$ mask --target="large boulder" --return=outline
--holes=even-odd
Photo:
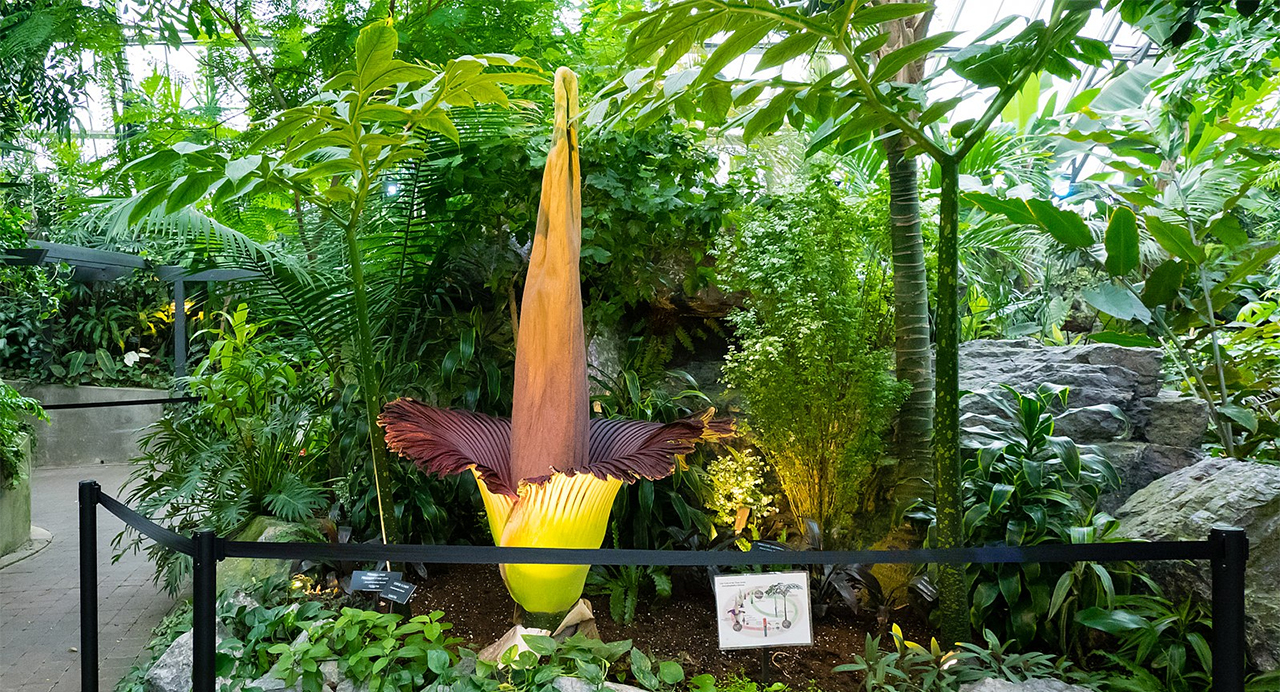
[[[1150,541],[1203,540],[1214,526],[1232,526],[1242,528],[1249,538],[1250,550],[1246,576],[1246,623],[1249,654],[1254,664],[1264,669],[1276,669],[1280,663],[1280,466],[1222,458],[1210,458],[1159,479],[1135,493],[1117,512],[1122,536]],[[1208,601],[1211,597],[1210,565],[1201,561],[1192,563],[1156,562],[1146,564],[1147,571],[1175,598],[1193,596]]]
[[[1161,388],[1161,353],[1159,349],[1123,347],[1105,344],[1078,346],[1049,346],[1027,339],[1000,341],[972,341],[961,345],[961,389],[972,392],[961,400],[962,426],[973,421],[975,416],[1001,414],[988,395],[1007,396],[1002,384],[1027,395],[1046,382],[1069,387],[1068,407],[1055,416],[1055,434],[1069,437],[1079,444],[1094,445],[1117,466],[1123,487],[1101,498],[1102,510],[1113,511],[1134,492],[1160,477],[1202,460],[1200,449],[1208,426],[1208,407],[1202,400]]]
[[[251,558],[228,558],[217,567],[218,590],[245,590],[254,584],[274,577],[287,578],[293,573],[294,562],[287,560]],[[316,542],[324,538],[316,525],[288,522],[274,517],[257,516],[243,530],[232,538],[237,541],[252,542]]]
[[[963,343],[960,356],[961,389],[971,391],[998,391],[1001,384],[1006,384],[1023,393],[1031,393],[1042,383],[1053,383],[1070,387],[1070,405],[1076,407],[1112,404],[1117,406],[1131,419],[1136,419],[1147,410],[1143,399],[1157,396],[1161,388],[1161,353],[1159,349],[1122,347],[1105,344],[1060,347],[1046,346],[1030,339],[1000,341],[977,340]]]
[[[152,665],[145,674],[144,683],[146,692],[189,692],[192,688],[193,654],[193,633],[189,631],[178,637]],[[231,635],[222,624],[218,623],[215,630],[215,647]],[[222,689],[223,684],[230,682],[225,678],[219,678],[216,685],[217,689]]]
[[[1113,464],[1121,481],[1120,489],[1100,495],[1098,506],[1100,510],[1113,514],[1137,491],[1148,486],[1157,479],[1200,462],[1205,456],[1197,449],[1186,449],[1142,442],[1114,442],[1097,445],[1098,450]]]
[[[1155,397],[1146,399],[1147,417],[1143,422],[1143,431],[1145,439],[1151,443],[1172,447],[1187,449],[1199,449],[1203,443],[1209,422],[1209,405],[1201,399],[1169,390],[1163,390]]]

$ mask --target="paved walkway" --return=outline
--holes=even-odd
[[[32,523],[52,532],[52,543],[38,553],[0,570],[0,689],[4,692],[72,692],[80,690],[77,504],[79,480],[97,479],[104,491],[118,497],[118,490],[127,477],[130,468],[121,464],[84,467],[34,469],[32,480],[33,496]],[[143,554],[129,554],[113,565],[110,542],[124,525],[99,508],[98,552],[100,623],[100,683],[102,691],[109,692],[130,668],[148,640],[150,631],[172,607],[173,601],[150,582],[154,570]]]

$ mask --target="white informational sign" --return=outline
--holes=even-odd
[[[813,642],[808,574],[804,572],[783,572],[722,575],[715,577],[715,587],[720,649],[733,649],[787,646],[810,646]]]

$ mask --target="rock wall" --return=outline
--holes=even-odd
[[[1208,425],[1208,406],[1202,401],[1162,388],[1162,354],[1160,349],[1123,347],[1105,344],[1056,347],[1026,339],[1020,340],[964,342],[960,352],[961,389],[974,393],[962,398],[962,426],[965,416],[993,414],[998,410],[981,393],[1000,393],[1002,383],[1024,394],[1033,392],[1041,383],[1052,383],[1069,387],[1068,409],[1058,414],[1054,433],[1072,438],[1079,444],[1095,444],[1112,461],[1124,482],[1120,490],[1102,497],[1102,510],[1115,511],[1131,494],[1160,477],[1198,462],[1203,458],[1200,450]],[[1119,421],[1105,406],[1114,404],[1125,416]]]

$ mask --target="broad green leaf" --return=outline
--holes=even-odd
[[[885,56],[878,62],[870,79],[872,83],[877,83],[891,80],[904,68],[917,60],[925,58],[931,52],[945,45],[960,32],[942,32],[907,45],[892,52]]]
[[[963,196],[976,206],[989,214],[998,214],[1006,216],[1013,223],[1019,225],[1040,225],[1036,217],[1030,210],[1022,199],[1004,199],[985,193],[969,193]]]
[[[233,182],[238,182],[246,175],[252,171],[257,169],[264,158],[260,155],[255,154],[232,160],[226,164],[225,171],[226,177]]]
[[[1106,252],[1105,267],[1112,276],[1125,276],[1139,265],[1139,239],[1136,216],[1128,207],[1120,206],[1113,212],[1105,233],[1105,246]]]
[[[819,34],[808,32],[799,32],[791,35],[766,49],[755,68],[757,72],[783,65],[790,60],[813,49],[822,38]]]
[[[1226,213],[1210,225],[1207,232],[1233,248],[1241,246],[1248,242],[1248,234],[1241,226],[1239,221],[1234,214]]]
[[[1022,590],[1022,577],[1020,569],[1015,565],[1001,565],[998,580],[1001,594],[1004,598],[1006,603],[1010,605],[1018,603]]]
[[[1149,309],[1143,304],[1141,300],[1126,288],[1108,282],[1091,289],[1087,289],[1082,292],[1082,297],[1091,305],[1098,310],[1117,319],[1126,320],[1138,319],[1144,323],[1150,323],[1152,316]]]
[[[396,84],[428,81],[436,77],[438,73],[432,69],[398,60],[393,60],[386,68],[375,74],[368,75],[361,73],[362,84],[360,89],[362,93],[369,94],[376,92]]]
[[[175,180],[169,191],[165,206],[165,214],[171,214],[180,209],[193,205],[207,194],[214,183],[220,181],[221,177],[218,173],[202,172],[183,176]]]
[[[356,62],[355,70],[360,79],[368,82],[384,72],[391,64],[398,45],[398,34],[390,19],[375,22],[362,29],[357,37],[355,54]]]
[[[930,3],[894,3],[878,5],[864,4],[850,17],[850,26],[855,29],[859,29],[919,14],[931,9],[934,6]]]
[[[1219,406],[1218,411],[1253,433],[1257,433],[1259,421],[1257,414],[1251,409],[1232,403],[1227,403]]]
[[[558,647],[558,643],[552,638],[548,636],[538,635],[526,634],[522,636],[527,647],[536,654],[543,656],[553,655],[556,651]]]
[[[1152,215],[1145,216],[1147,230],[1167,252],[1174,256],[1196,265],[1202,264],[1206,259],[1204,249],[1195,243],[1188,229],[1184,226],[1172,224]]]
[[[1162,263],[1151,272],[1144,284],[1142,292],[1142,302],[1150,308],[1169,304],[1177,298],[1182,285],[1187,265],[1175,259],[1170,259]]]
[[[1160,342],[1146,335],[1126,333],[1111,331],[1104,331],[1087,335],[1089,339],[1094,342],[1130,347],[1137,347],[1160,348]]]
[[[1015,489],[1012,485],[997,483],[992,486],[988,502],[990,507],[989,512],[993,514],[1000,512],[1012,496]]]
[[[673,661],[663,661],[659,663],[658,672],[658,676],[662,682],[668,685],[675,685],[684,679],[684,672],[682,667],[677,663]]]
[[[1094,244],[1093,236],[1083,219],[1075,212],[1059,209],[1048,201],[1036,199],[1028,199],[1026,204],[1041,226],[1059,242],[1073,248],[1085,248]]]
[[[891,37],[888,33],[879,33],[863,41],[856,46],[854,50],[854,55],[860,57],[868,55],[877,51],[885,45]]]
[[[784,117],[795,97],[795,91],[785,90],[775,95],[765,106],[752,113],[743,130],[743,140],[749,142],[761,134],[769,134],[776,130],[782,123]]]
[[[723,123],[733,102],[730,86],[721,82],[713,82],[703,89],[702,94],[701,108],[708,123],[716,125]]]
[[[759,19],[746,22],[722,43],[707,59],[703,65],[699,76],[699,80],[710,80],[722,69],[735,59],[754,47],[777,26],[774,21]]]
[[[184,156],[202,151],[208,149],[210,145],[206,144],[199,144],[191,142],[182,141],[174,144],[172,148],[176,153]]]
[[[1027,646],[1036,636],[1036,632],[1039,622],[1036,611],[1028,601],[1019,601],[1010,608],[1009,615],[1010,621],[1014,628],[1014,635],[1023,646]]]
[[[978,44],[967,46],[954,54],[948,64],[949,68],[965,79],[980,87],[1003,87],[1007,85],[1008,80],[1016,71],[1013,67],[1023,55],[1020,51],[1012,51],[1003,43],[996,44]]]
[[[1048,618],[1052,618],[1057,613],[1064,603],[1071,590],[1074,580],[1074,573],[1069,570],[1060,576],[1055,586],[1047,613]]]
[[[1147,627],[1148,623],[1144,618],[1131,612],[1123,610],[1110,610],[1099,607],[1091,607],[1077,613],[1075,618],[1078,624],[1112,634],[1118,634],[1123,632]]]
[[[163,149],[131,161],[122,169],[121,173],[136,172],[150,172],[166,168],[181,159],[181,154],[173,149]]]

